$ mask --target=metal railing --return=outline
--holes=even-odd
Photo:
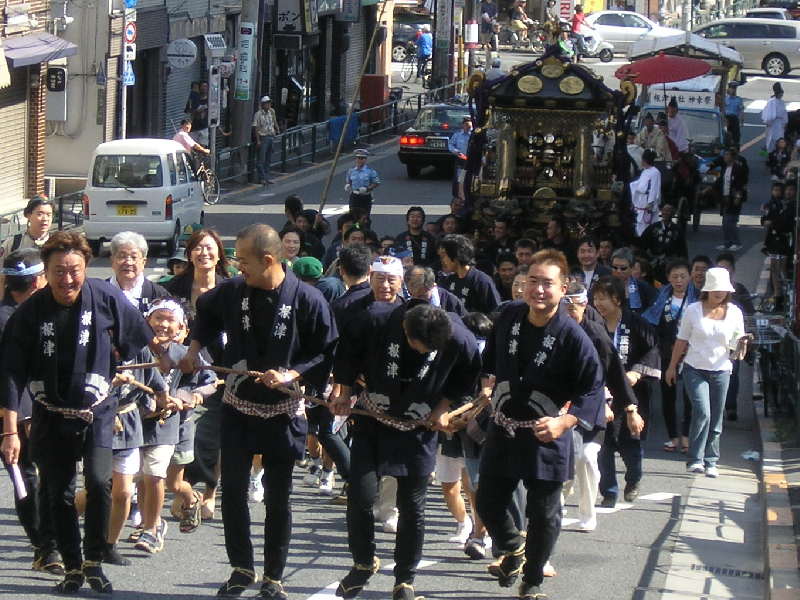
[[[58,230],[68,229],[79,226],[83,223],[82,190],[58,196],[53,198],[56,208],[56,214],[54,214],[54,222]],[[26,224],[22,208],[14,211],[0,215],[0,242],[12,236],[22,233],[26,230]]]
[[[347,146],[351,147],[360,143],[371,143],[380,136],[394,135],[413,122],[420,109],[431,102],[446,101],[457,97],[464,88],[466,81],[459,81],[436,89],[427,90],[404,98],[401,88],[392,88],[391,100],[381,105],[353,112],[351,119],[358,124],[353,126],[353,135]],[[269,170],[284,173],[332,156],[337,142],[331,131],[331,120],[292,128],[274,137]],[[256,174],[257,150],[253,142],[235,147],[221,148],[217,150],[216,172],[221,183],[249,177]]]

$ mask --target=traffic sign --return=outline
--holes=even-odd
[[[132,8],[136,8],[137,2],[137,0],[124,0],[124,2],[125,8],[132,9]]]
[[[123,72],[123,86],[135,86],[135,75],[130,61],[125,61],[125,64]]]
[[[132,61],[136,59],[136,43],[125,43],[124,46],[124,57],[123,57],[125,61]]]
[[[124,32],[125,42],[131,44],[136,42],[137,36],[137,27],[135,21],[127,21]]]
[[[197,47],[195,43],[188,39],[183,38],[174,40],[169,43],[167,50],[167,57],[170,66],[177,69],[187,68],[195,62],[197,55]]]

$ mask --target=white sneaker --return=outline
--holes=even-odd
[[[250,502],[257,503],[263,502],[264,496],[264,491],[262,482],[263,470],[254,476],[251,476],[249,492],[248,494]]]
[[[470,517],[466,516],[465,521],[457,523],[457,527],[455,535],[451,536],[448,541],[457,543],[461,545],[465,544],[472,530],[472,521]]]
[[[392,513],[390,517],[384,520],[383,527],[384,532],[389,533],[397,533],[398,515],[399,517],[398,509],[394,508]]]
[[[580,521],[577,525],[577,530],[581,532],[591,532],[595,530],[597,526],[597,522],[596,518],[592,519],[589,519],[585,521]]]
[[[318,486],[321,472],[321,468],[319,464],[312,462],[310,465],[307,473],[304,477],[304,483],[311,486]]]
[[[719,475],[719,471],[717,467],[715,466],[709,466],[705,468],[705,473],[706,477],[713,478],[717,478]]]
[[[692,473],[705,473],[705,468],[703,464],[699,462],[695,462],[687,465],[687,472]]]
[[[333,471],[329,471],[323,470],[321,475],[318,490],[319,488],[319,492],[325,495],[331,496],[333,495],[334,479],[334,475]]]

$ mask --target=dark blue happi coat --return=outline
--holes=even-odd
[[[449,315],[453,333],[445,348],[422,356],[409,346],[402,325],[405,313],[416,305],[416,300],[400,305],[374,303],[351,320],[342,337],[335,361],[334,376],[336,382],[353,387],[359,375],[363,375],[370,397],[384,413],[403,419],[426,419],[443,397],[455,402],[473,396],[481,366],[480,353],[475,338],[463,325],[457,315]],[[352,454],[354,458],[360,453],[370,453],[378,467],[379,475],[408,476],[424,476],[433,472],[438,433],[421,427],[405,432],[380,423],[369,417],[356,417]]]
[[[28,385],[34,398],[31,438],[36,446],[36,440],[57,439],[63,435],[80,433],[84,422],[77,419],[67,419],[59,414],[47,411],[38,399],[56,406],[81,409],[93,406],[94,420],[92,424],[94,445],[111,448],[114,415],[117,407],[116,397],[109,397],[109,387],[115,371],[116,359],[130,360],[152,339],[152,330],[139,312],[118,289],[99,279],[86,279],[78,299],[73,324],[76,343],[74,347],[60,347],[52,317],[58,309],[49,286],[36,293],[19,307],[8,321],[2,359],[1,383],[2,403],[11,410],[16,410],[24,388]],[[61,352],[72,356],[72,375],[63,397],[59,394],[58,357]]]
[[[455,273],[448,274],[440,278],[439,285],[461,299],[467,312],[477,311],[489,315],[501,304],[501,298],[491,277],[475,267],[471,267],[463,278],[459,278]]]
[[[507,400],[498,410],[519,421],[538,417],[527,403],[532,391],[538,391],[552,399],[558,408],[571,401],[568,413],[574,415],[586,430],[594,427],[602,400],[603,369],[594,346],[580,326],[567,315],[562,306],[545,327],[541,346],[530,356],[521,356],[519,337],[523,323],[528,317],[529,307],[525,302],[518,301],[507,304],[497,320],[493,334],[488,340],[484,355],[484,372],[496,376],[495,393],[508,392]],[[504,476],[524,479],[531,478],[554,481],[565,481],[572,478],[574,463],[572,437],[568,432],[550,443],[539,442],[530,428],[518,428],[512,438],[504,428],[492,423],[484,446],[481,469],[491,468],[494,473]]]

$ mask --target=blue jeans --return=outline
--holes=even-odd
[[[625,479],[626,484],[635,484],[640,482],[642,478],[642,465],[644,450],[640,439],[632,439],[624,424],[616,441],[610,431],[606,433],[603,443],[598,455],[598,466],[600,473],[599,491],[603,497],[616,497],[620,494],[617,480],[615,458],[618,451],[626,468]]]
[[[719,459],[719,440],[723,425],[723,415],[730,376],[728,371],[709,371],[696,369],[685,363],[682,374],[686,390],[692,406],[692,417],[690,426],[689,441],[690,446],[687,460],[689,464],[700,462],[709,467],[715,467]]]
[[[722,217],[722,224],[723,240],[726,245],[738,244],[740,243],[739,239],[738,230],[739,215],[724,214]]]
[[[274,136],[259,136],[260,144],[258,148],[258,153],[257,170],[262,181],[265,182],[269,179],[269,173]]]

